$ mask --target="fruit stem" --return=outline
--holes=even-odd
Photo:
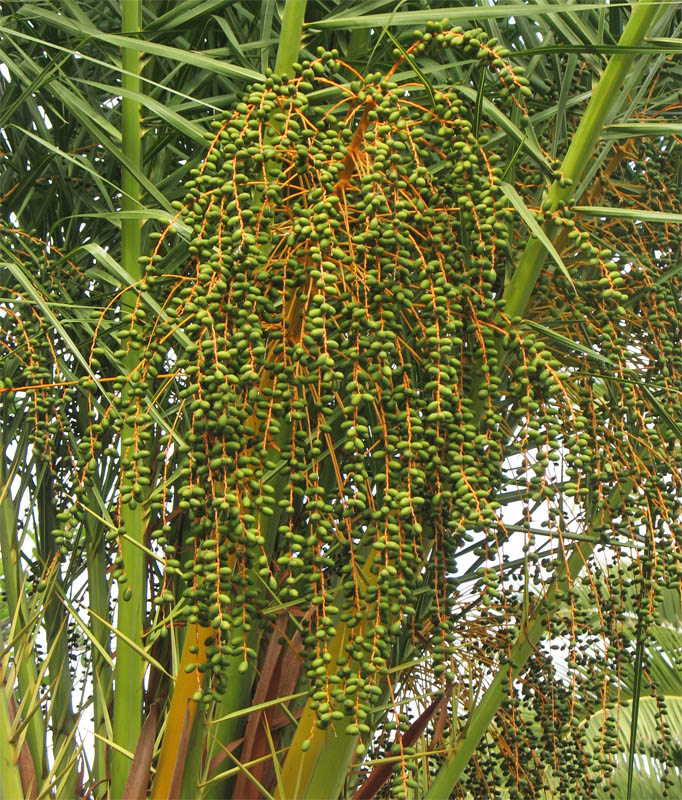
[[[554,182],[547,193],[551,212],[555,212],[561,204],[573,199],[574,188],[585,169],[604,126],[621,97],[620,88],[633,62],[635,55],[632,51],[614,54],[605,69],[599,82],[593,91],[590,101],[572,140],[560,169],[563,178]],[[511,317],[523,314],[545,261],[547,252],[542,242],[536,238],[529,238],[517,267],[505,291],[506,314]],[[659,8],[655,0],[642,0],[634,9],[619,42],[619,47],[628,48],[636,47],[642,40],[656,18]],[[558,228],[551,217],[542,227],[551,242],[555,238]]]
[[[286,74],[291,78],[291,69],[297,58],[300,50],[307,0],[287,0],[282,17],[282,24],[275,67],[275,73],[280,76]]]
[[[117,626],[121,634],[117,642],[114,678],[114,701],[113,740],[122,750],[111,748],[111,797],[122,797],[130,768],[130,761],[123,751],[135,752],[141,727],[144,664],[141,656],[127,641],[142,645],[142,620],[144,604],[144,555],[137,545],[143,542],[146,513],[139,502],[135,508],[124,503],[121,514],[121,524],[134,543],[121,540],[121,553],[130,594],[127,600],[119,597]],[[122,99],[122,149],[129,165],[122,168],[121,186],[122,190],[121,207],[123,212],[139,210],[140,187],[136,174],[142,170],[142,136],[140,103],[127,93]],[[138,261],[141,251],[141,220],[124,218],[121,222],[121,266],[129,277],[132,286],[138,283],[142,275]],[[122,86],[125,92],[140,93],[141,53],[134,48],[124,47],[122,51]],[[137,35],[141,26],[141,0],[122,0],[122,31],[125,36]],[[136,290],[132,287],[122,295],[122,304],[127,312],[135,308]],[[124,360],[125,369],[133,372],[139,359],[133,350]],[[135,428],[127,424],[122,428],[121,441],[135,434]]]

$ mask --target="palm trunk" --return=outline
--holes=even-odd
[[[141,550],[133,544],[120,539],[127,585],[132,593],[128,600],[119,599],[117,626],[122,635],[118,637],[114,678],[114,709],[113,730],[115,744],[132,753],[135,749],[141,728],[143,664],[141,656],[125,642],[123,637],[142,645],[142,621],[145,603],[144,572],[144,556]],[[139,102],[124,96],[122,100],[122,131],[123,151],[132,168],[139,171],[141,166],[141,124]],[[133,284],[142,278],[138,261],[141,251],[141,222],[135,219],[122,219],[121,224],[121,264]],[[141,53],[124,47],[122,55],[122,87],[130,91],[140,92]],[[128,536],[142,545],[146,523],[143,508],[139,503],[136,508],[124,505],[121,514],[121,524]],[[111,753],[111,797],[122,797],[130,766],[129,758],[114,748]],[[139,209],[140,188],[136,176],[124,167],[122,175],[122,211]],[[135,34],[141,27],[141,0],[122,0],[122,30],[128,34]],[[122,306],[127,311],[133,311],[136,293],[132,288],[122,296]],[[137,434],[134,426],[127,423],[122,428],[122,441]],[[131,372],[136,368],[138,359],[132,352],[125,360],[125,366]],[[127,409],[127,397],[124,391],[123,408]],[[130,396],[130,405],[134,408],[136,398]]]

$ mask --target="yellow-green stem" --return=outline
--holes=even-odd
[[[116,647],[116,659],[114,675],[114,708],[113,733],[116,744],[128,751],[135,750],[141,727],[142,702],[143,660],[139,654],[119,637]],[[127,584],[133,594],[128,601],[119,598],[117,626],[122,634],[142,646],[142,621],[145,602],[144,567],[144,555],[141,549],[122,539],[121,547]],[[142,133],[139,103],[124,94],[122,101],[122,150],[132,168],[140,171],[142,159]],[[121,265],[134,285],[141,277],[138,259],[141,253],[141,221],[123,218],[121,222]],[[122,87],[128,91],[139,93],[141,89],[141,60],[139,51],[129,48],[122,48]],[[128,758],[116,749],[111,750],[111,797],[122,797],[130,766]],[[134,508],[124,505],[121,523],[129,537],[142,544],[145,530],[145,516],[141,504]],[[122,173],[122,211],[139,210],[140,187],[136,176],[124,166]],[[141,0],[122,0],[122,33],[135,36],[139,31],[141,22]],[[133,287],[121,298],[124,310],[130,312],[134,307],[136,291]],[[134,350],[126,360],[126,366],[130,372],[138,365]],[[126,424],[122,432],[122,441],[134,435],[134,428]],[[124,396],[123,409],[127,405]]]
[[[300,48],[307,0],[287,0],[282,19],[282,25],[275,67],[275,73],[279,75],[290,74],[292,66],[297,59]]]
[[[571,200],[576,185],[593,154],[595,145],[611,113],[623,82],[631,66],[635,56],[631,51],[612,56],[592,94],[591,99],[572,140],[561,167],[564,182],[563,186],[557,181],[551,186],[548,195],[551,212],[555,212],[562,203]],[[521,258],[505,292],[506,313],[511,317],[522,314],[527,305],[547,255],[545,247],[539,239],[531,238],[527,243]],[[642,0],[634,9],[618,44],[626,49],[639,45],[656,18],[660,7],[655,0]],[[551,220],[543,225],[543,229],[550,240],[554,240],[559,227]]]

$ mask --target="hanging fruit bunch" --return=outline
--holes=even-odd
[[[498,350],[509,321],[499,314],[500,269],[506,252],[507,202],[499,190],[498,158],[474,132],[470,105],[454,87],[419,102],[424,87],[398,83],[381,72],[340,82],[346,68],[334,53],[321,52],[317,60],[296,65],[291,78],[269,75],[264,84],[252,87],[235,109],[213,123],[215,130],[201,168],[191,171],[178,216],[192,232],[188,268],[182,278],[159,269],[172,242],[169,231],[160,236],[145,279],[165,308],[146,347],[155,351],[130,379],[147,383],[168,358],[166,331],[181,330],[190,340],[176,361],[178,413],[191,419],[186,443],[168,445],[183,456],[182,481],[173,488],[187,522],[178,554],[168,543],[169,523],[158,531],[167,556],[166,573],[182,576],[185,617],[214,631],[209,652],[213,677],[205,699],[224,690],[221,667],[237,655],[245,670],[254,655],[248,631],[268,605],[294,602],[313,610],[304,620],[308,674],[322,725],[330,720],[330,699],[356,710],[349,729],[362,730],[363,710],[389,666],[391,637],[415,624],[415,593],[424,586],[424,566],[429,561],[429,589],[420,602],[442,635],[437,662],[449,652],[451,592],[447,584],[458,548],[476,531],[494,530],[499,523],[494,488],[499,482],[504,434],[499,425]],[[457,48],[497,72],[515,103],[525,87],[482,31],[434,30],[433,45]],[[135,470],[137,438],[129,446],[129,474],[121,501],[140,501],[145,487]],[[340,624],[349,628],[345,652],[333,653],[330,645]],[[335,98],[327,107],[309,101],[310,95],[325,89]],[[357,700],[348,700],[350,681],[357,687]],[[168,600],[166,576],[159,597]],[[139,430],[150,425],[142,413]]]

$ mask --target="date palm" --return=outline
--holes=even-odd
[[[1,3],[2,130],[2,337],[0,539],[4,593],[0,743],[2,794],[13,796],[179,797],[626,797],[648,780],[662,796],[679,782],[679,711],[674,699],[675,649],[661,650],[661,609],[680,600],[680,251],[679,8],[673,4],[516,4],[478,7],[438,2],[161,2]],[[648,779],[636,773],[641,753],[652,760]]]

